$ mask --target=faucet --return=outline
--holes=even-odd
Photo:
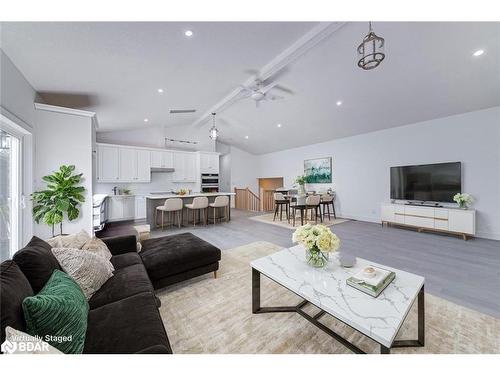
[[[112,190],[115,196],[116,194],[117,196],[117,192],[118,188],[117,186],[114,186]]]

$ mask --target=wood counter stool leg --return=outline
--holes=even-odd
[[[162,210],[161,224],[161,228],[163,231],[164,227],[164,211]]]

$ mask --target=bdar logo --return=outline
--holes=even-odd
[[[1,344],[0,349],[3,353],[11,354],[11,353],[15,352],[17,348],[17,344],[8,340]]]

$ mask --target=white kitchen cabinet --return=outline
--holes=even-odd
[[[193,153],[186,153],[184,159],[184,181],[187,182],[195,182],[197,179],[199,173],[197,172],[197,168],[196,155]]]
[[[124,196],[122,195],[118,196],[109,196],[108,221],[115,221],[132,220],[135,218],[136,210],[136,203],[135,205],[136,197],[134,196]]]
[[[136,196],[135,199],[135,219],[137,220],[146,218],[146,200],[144,196]]]
[[[151,178],[151,167],[150,152],[146,150],[136,150],[136,182],[150,182]]]
[[[151,168],[172,168],[173,166],[173,152],[171,151],[165,151],[153,150],[155,151],[151,151]]]
[[[201,152],[199,153],[200,163],[200,173],[209,174],[218,174],[219,172],[219,154],[217,153],[211,153]]]
[[[198,172],[196,154],[187,152],[174,152],[173,157],[173,165],[174,169],[172,182],[196,182],[199,173]]]
[[[100,182],[116,182],[119,178],[119,150],[117,147],[111,146],[98,145],[97,150],[97,180]]]
[[[120,164],[119,171],[120,181],[131,182],[137,180],[137,152],[135,149],[127,148],[120,148],[119,153],[119,161],[120,159],[119,166]]]
[[[118,179],[114,182],[150,182],[151,178],[151,168],[150,151],[125,147],[119,147]]]

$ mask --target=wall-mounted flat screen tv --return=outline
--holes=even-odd
[[[391,187],[391,199],[415,201],[452,202],[455,194],[461,192],[461,162],[451,162],[446,163],[419,165],[390,167]]]

